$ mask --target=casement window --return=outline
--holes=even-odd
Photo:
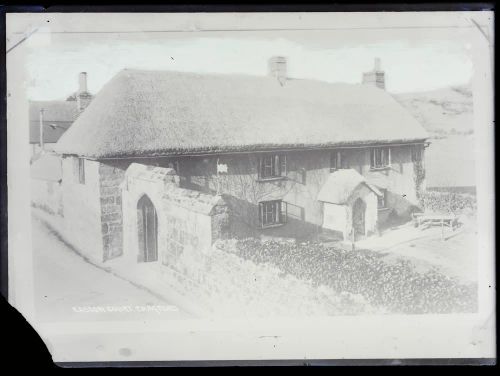
[[[391,149],[387,147],[378,147],[380,148],[375,148],[371,149],[371,169],[381,169],[385,168],[390,167],[391,163]]]
[[[386,201],[387,195],[387,189],[379,189],[382,194],[381,196],[378,196],[378,209],[385,209],[387,204],[387,199]]]
[[[262,228],[271,227],[281,225],[286,223],[287,219],[287,204],[281,200],[275,200],[271,201],[259,202],[259,221]]]
[[[338,150],[332,150],[330,154],[330,171],[332,172],[342,168],[341,166],[342,158],[342,153]]]
[[[80,184],[85,184],[85,159],[83,158],[75,158],[73,161],[75,181]]]
[[[287,166],[286,155],[272,154],[262,156],[259,160],[259,180],[278,178],[286,177],[287,171]]]

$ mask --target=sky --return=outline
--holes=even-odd
[[[470,43],[464,38],[459,38],[453,30],[406,30],[386,32],[376,31],[350,31],[342,30],[326,31],[218,32],[181,33],[177,32],[121,33],[46,33],[42,30],[27,40],[28,51],[26,67],[28,75],[27,89],[29,99],[36,100],[64,99],[78,89],[78,72],[87,71],[89,92],[96,93],[117,73],[124,68],[136,69],[248,74],[261,76],[267,74],[267,61],[271,56],[278,55],[287,57],[289,77],[323,80],[329,82],[360,83],[363,72],[372,69],[375,56],[381,59],[382,67],[386,74],[386,89],[393,93],[426,91],[470,82],[473,72]]]

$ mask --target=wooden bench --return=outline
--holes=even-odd
[[[446,226],[451,228],[454,231],[457,226],[458,228],[458,217],[452,214],[451,215],[447,214],[432,214],[418,213],[414,213],[413,218],[415,222],[417,227],[424,226],[424,228],[429,228],[427,227],[438,225],[442,227]]]

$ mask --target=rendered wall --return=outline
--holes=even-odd
[[[31,192],[31,202],[33,206],[40,208],[52,214],[63,215],[62,185],[60,182],[36,179],[32,178],[30,186]]]
[[[82,252],[88,257],[96,261],[103,261],[103,247],[101,223],[101,208],[99,186],[99,163],[94,161],[88,160],[85,161],[85,184],[78,183],[78,171],[75,171],[74,164],[75,157],[64,157],[62,161],[62,194],[65,234],[74,246]]]
[[[317,233],[323,222],[323,207],[316,197],[330,173],[330,150],[287,151],[287,179],[259,183],[257,170],[259,154],[241,154],[223,155],[216,157],[191,157],[180,159],[181,186],[206,192],[214,192],[218,190],[222,193],[231,210],[233,224],[238,224],[238,228],[232,230],[234,235],[244,234],[253,235],[261,233],[274,235],[299,237]],[[392,146],[391,151],[391,167],[380,171],[373,171],[370,167],[370,148],[337,149],[342,152],[342,168],[354,168],[371,183],[388,190],[387,204],[396,215],[406,216],[413,206],[418,204],[415,182],[415,174],[412,159],[411,146]],[[258,230],[258,201],[281,199],[288,203],[288,222],[284,227]],[[216,170],[217,160],[219,164],[227,164],[229,173],[217,175]]]
[[[181,187],[211,194],[221,193],[230,210],[231,236],[243,237],[247,236],[264,235],[305,238],[317,235],[321,230],[323,219],[323,206],[317,199],[317,195],[330,173],[330,150],[287,151],[287,171],[286,180],[259,182],[257,169],[260,153],[248,154],[233,154],[214,156],[196,156],[147,158],[111,161],[106,161],[107,165],[124,172],[132,162],[162,167],[177,166]],[[388,190],[387,203],[390,209],[381,214],[381,219],[396,215],[407,217],[413,206],[417,204],[417,196],[415,186],[415,173],[411,155],[411,146],[392,146],[391,151],[392,167],[379,171],[371,171],[370,166],[370,148],[341,149],[343,168],[355,168],[371,183]],[[288,203],[288,221],[286,225],[278,228],[259,229],[258,202],[281,198]],[[227,165],[229,172],[217,175],[216,163]]]
[[[347,221],[348,217],[348,208],[344,205],[340,205],[328,203],[324,203],[324,216],[323,227],[330,230],[341,232],[344,239],[347,239],[348,231]]]
[[[351,196],[345,205],[341,205],[329,203],[324,203],[324,218],[323,227],[330,230],[341,232],[345,240],[349,240],[352,229],[352,215],[354,202],[360,197],[366,205],[365,214],[365,235],[369,235],[377,231],[378,209],[377,207],[378,203],[377,197],[373,191],[372,191],[364,185],[360,185]]]

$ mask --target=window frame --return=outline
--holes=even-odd
[[[180,175],[180,165],[178,160],[168,161],[168,168],[170,168],[174,169],[177,175]]]
[[[370,170],[382,170],[387,169],[391,167],[391,148],[387,146],[381,147],[374,147],[370,149]],[[380,163],[378,164],[376,159],[380,159]],[[379,158],[377,158],[377,153],[380,152]]]
[[[262,229],[266,228],[277,227],[282,226],[287,223],[288,210],[287,209],[287,203],[280,199],[278,200],[272,200],[259,202],[259,224]],[[268,218],[271,217],[271,220]]]
[[[259,157],[258,172],[258,181],[265,181],[272,180],[285,179],[287,174],[287,158],[285,154],[273,153],[275,154],[267,154]]]

